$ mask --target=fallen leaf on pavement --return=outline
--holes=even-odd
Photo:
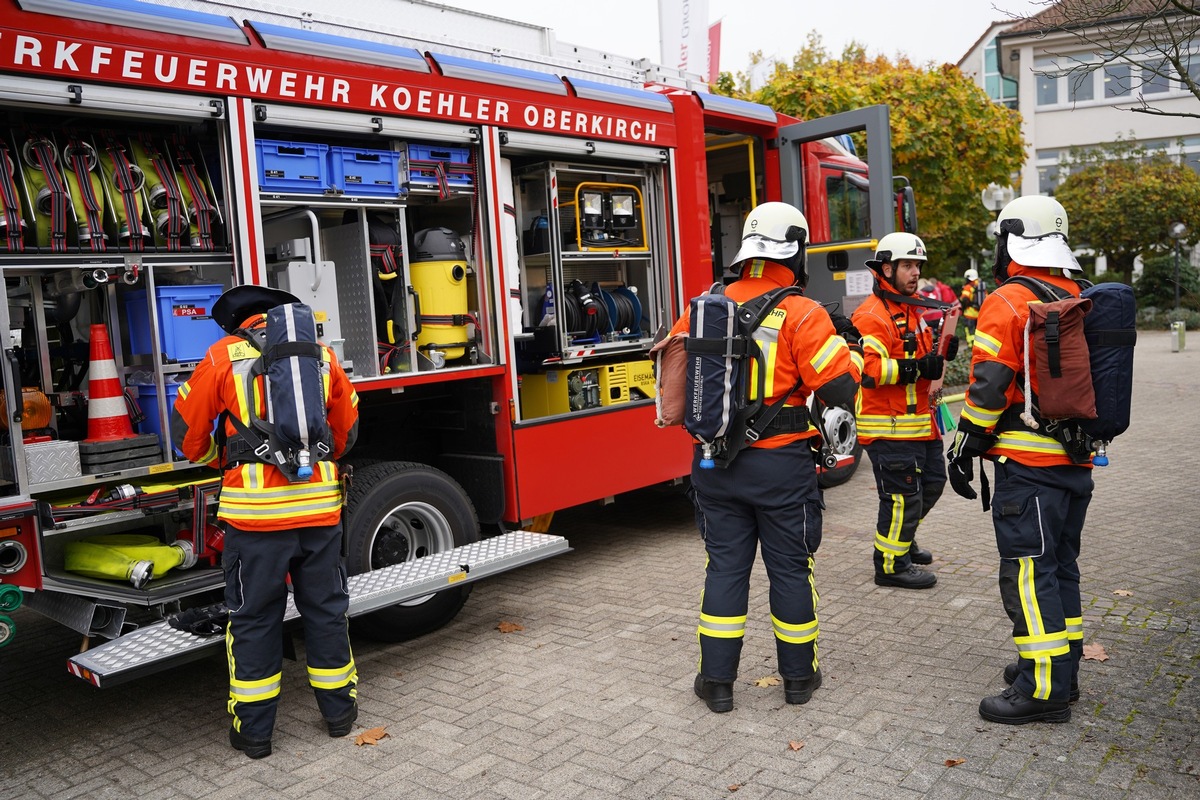
[[[793,751],[798,751],[804,748],[806,743],[802,741],[791,740],[788,745],[789,749]]]
[[[760,678],[753,681],[753,685],[757,687],[767,687],[780,685],[781,681],[777,676],[772,675]]]
[[[524,627],[518,623],[516,623],[505,621],[501,621],[496,628],[502,633],[510,633],[518,631],[523,631]]]
[[[1113,595],[1124,597],[1128,597],[1133,596],[1133,592],[1129,590],[1123,589],[1118,589],[1113,591]]]
[[[381,726],[369,729],[358,735],[355,740],[356,746],[370,745],[375,746],[383,738],[390,736],[386,731],[386,727]]]
[[[1087,644],[1083,646],[1083,660],[1093,660],[1103,662],[1109,659],[1103,646],[1099,644]]]
[[[946,767],[954,767],[966,762],[966,759],[960,758],[955,758],[953,759],[948,759],[944,762]]]

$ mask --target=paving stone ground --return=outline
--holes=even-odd
[[[979,698],[1002,690],[1001,669],[1015,654],[996,584],[998,564],[989,515],[949,491],[921,529],[920,541],[936,555],[937,588],[920,592],[875,587],[870,564],[875,503],[869,468],[826,495],[825,537],[818,556],[820,655],[826,682],[807,706],[786,706],[781,687],[756,687],[755,679],[776,675],[764,571],[756,567],[741,674],[731,714],[712,715],[690,691],[698,653],[694,634],[705,558],[688,503],[675,488],[660,487],[557,515],[551,530],[570,539],[572,553],[482,582],[452,624],[416,642],[391,646],[355,639],[360,675],[361,727],[386,726],[388,736],[372,747],[326,737],[300,663],[288,662],[273,756],[252,762],[227,746],[225,663],[217,657],[113,689],[96,690],[65,673],[65,660],[78,645],[78,636],[24,609],[17,612],[18,640],[0,651],[0,798],[442,798],[527,800],[569,798],[965,798],[1200,798],[1200,524],[1200,427],[1200,348],[1171,354],[1166,334],[1142,333],[1138,347],[1134,425],[1110,448],[1111,466],[1098,472],[1082,553],[1085,643],[1102,645],[1109,660],[1083,662],[1081,696],[1069,724],[1010,727],[984,722],[976,712]],[[500,633],[502,621],[520,623],[523,631]]]

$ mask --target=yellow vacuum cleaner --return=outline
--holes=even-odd
[[[467,323],[473,321],[469,316],[465,247],[459,235],[449,228],[431,228],[417,231],[412,240],[412,256],[410,260],[411,281],[417,300],[418,331],[416,338],[418,351],[439,367],[447,361],[462,357],[468,344]]]
[[[173,568],[189,568],[197,562],[192,542],[180,540],[168,545],[151,535],[127,534],[116,534],[88,538],[67,543],[65,549],[65,570],[88,577],[130,581],[134,588],[141,589],[154,577],[160,577]]]

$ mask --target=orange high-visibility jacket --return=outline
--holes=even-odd
[[[265,377],[250,378],[248,371],[259,353],[242,338],[230,335],[213,344],[186,383],[180,387],[172,415],[171,434],[176,447],[191,461],[221,469],[225,465],[212,432],[216,419],[226,409],[249,427],[248,403],[254,403],[260,418],[266,418]],[[331,459],[314,463],[313,474],[307,483],[292,483],[273,465],[248,461],[224,470],[217,517],[243,530],[280,530],[337,524],[341,517],[342,495],[337,466]],[[358,398],[347,376],[330,349],[322,346],[324,383],[328,424],[333,437],[332,458],[340,457],[353,445],[358,425]],[[265,313],[247,318],[242,328],[265,326]],[[225,421],[226,437],[236,436],[234,425]]]
[[[899,384],[900,371],[898,360],[924,357],[934,350],[934,334],[923,318],[923,308],[881,298],[878,294],[872,294],[853,312],[852,321],[861,334],[864,357],[863,376],[856,418],[858,438],[865,445],[876,439],[927,441],[940,437],[935,428],[929,400],[930,381],[920,377],[912,384]],[[878,276],[880,287],[886,292],[898,294],[889,282]],[[905,337],[910,331],[913,335],[911,352],[905,352]]]
[[[812,392],[839,378],[858,384],[861,371],[843,337],[836,333],[829,315],[819,303],[803,295],[786,296],[763,323],[762,330],[773,330],[776,338],[774,346],[763,346],[766,369],[767,404],[773,404],[801,380],[801,386],[784,404],[788,407],[804,406]],[[790,269],[774,262],[754,260],[746,263],[740,279],[726,287],[725,294],[735,302],[743,303],[773,290],[792,285],[794,278]],[[810,424],[806,431],[764,437],[750,446],[763,448],[777,448],[796,441],[818,436],[820,432]],[[690,306],[672,328],[669,336],[688,332],[690,324]],[[757,374],[752,372],[750,385],[757,386]]]
[[[963,309],[963,317],[967,319],[976,319],[980,313],[980,309],[976,307],[975,300],[975,296],[979,285],[979,281],[967,281],[963,286],[960,295],[960,303]]]
[[[988,295],[983,304],[976,329],[971,368],[971,380],[961,418],[990,431],[995,429],[1003,413],[1010,407],[1024,408],[1025,328],[1029,315],[1028,305],[1039,301],[1031,289],[1016,283],[1004,283]],[[999,432],[998,440],[987,455],[994,457],[1006,457],[1028,466],[1069,465],[1073,463],[1062,445],[1057,440],[1019,425],[1013,430]],[[1078,296],[1081,289],[1074,281],[1063,276],[1060,271],[1025,267],[1014,262],[1007,268],[1010,275],[1030,275]],[[1036,396],[1038,388],[1035,352],[1029,352],[1030,386]]]

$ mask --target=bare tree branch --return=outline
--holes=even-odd
[[[1150,105],[1145,99],[1145,87],[1160,87],[1164,81],[1177,81],[1200,102],[1200,86],[1193,74],[1200,62],[1200,3],[1195,0],[1156,0],[1147,4],[1134,0],[1047,0],[1045,9],[1033,15],[1008,14],[1009,18],[1037,26],[1031,33],[1042,40],[1053,34],[1069,34],[1074,40],[1073,52],[1049,52],[1057,60],[1053,69],[1034,70],[1035,75],[1053,78],[1083,76],[1121,64],[1129,67],[1128,91],[1141,90],[1138,107],[1127,109],[1132,112],[1192,118],[1200,115],[1181,111],[1165,111]],[[1092,58],[1087,61],[1079,60],[1079,49],[1090,48]]]

